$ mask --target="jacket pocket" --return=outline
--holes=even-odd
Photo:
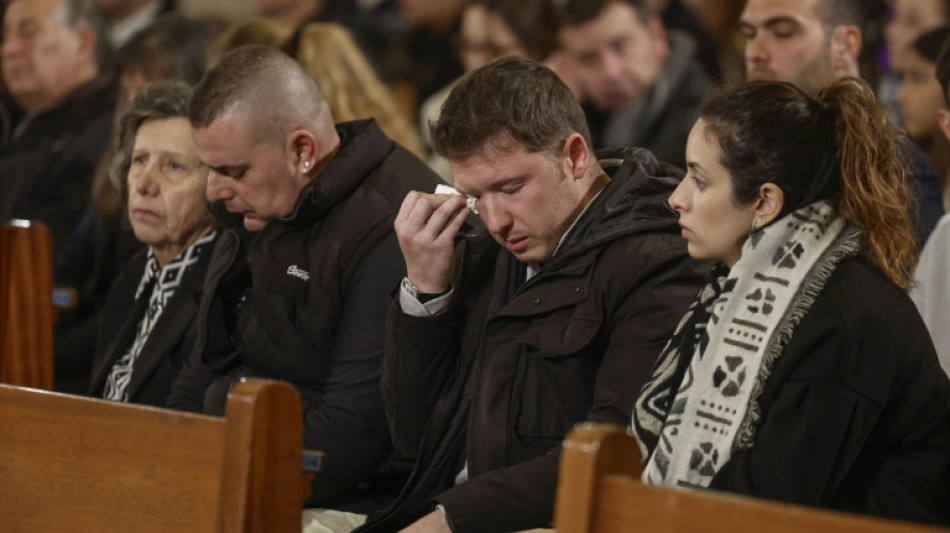
[[[602,319],[595,317],[549,317],[538,320],[537,326],[529,324],[520,338],[521,345],[514,383],[512,425],[517,438],[528,448],[549,447],[557,444],[574,424],[585,419],[591,403],[605,335],[601,335]]]

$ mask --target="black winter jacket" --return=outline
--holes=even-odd
[[[373,120],[338,124],[342,144],[338,152],[302,191],[291,216],[271,222],[254,237],[244,233],[240,220],[227,221],[208,271],[206,295],[200,309],[197,348],[174,385],[170,403],[172,407],[221,415],[230,386],[243,376],[261,376],[289,381],[296,386],[303,402],[304,446],[328,454],[326,468],[314,480],[310,502],[326,507],[353,509],[364,493],[346,492],[376,473],[391,452],[379,388],[384,340],[385,310],[389,294],[406,272],[392,224],[404,197],[412,189],[432,192],[440,180],[426,165],[386,137]]]
[[[553,259],[521,287],[512,287],[514,270],[525,267],[484,233],[465,238],[459,245],[454,300],[446,313],[423,318],[404,315],[395,299],[390,306],[383,388],[391,431],[398,452],[417,459],[416,469],[395,504],[372,518],[360,531],[396,531],[432,509],[434,500],[444,506],[454,532],[486,532],[548,527],[552,519],[560,443],[573,424],[586,420],[627,424],[636,397],[668,337],[700,288],[709,268],[688,258],[675,216],[664,204],[682,173],[660,164],[644,149],[629,157],[574,227]],[[453,480],[466,463],[469,480],[456,485]]]
[[[55,252],[62,251],[82,217],[90,200],[90,188],[97,163],[109,140],[118,91],[115,81],[109,77],[100,77],[81,86],[68,95],[62,103],[25,120],[30,120],[18,137],[0,146],[0,223],[13,218],[19,218],[42,222],[49,227]]]
[[[758,402],[763,417],[752,448],[735,452],[712,480],[711,488],[797,503],[921,522],[950,524],[950,381],[940,367],[929,334],[909,297],[861,258],[855,257],[841,263],[796,329],[771,372]]]

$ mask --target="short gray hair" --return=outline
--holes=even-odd
[[[244,45],[225,54],[196,87],[189,113],[192,128],[203,129],[219,118],[236,113],[244,114],[249,121],[250,130],[259,142],[276,142],[294,128],[305,128],[315,132],[333,128],[333,118],[326,101],[313,79],[291,58],[276,47],[261,45]]]
[[[131,157],[137,133],[142,124],[149,120],[157,119],[182,118],[187,119],[193,90],[185,81],[168,79],[151,83],[138,93],[122,116],[119,123],[118,149],[113,160],[110,177],[114,185],[122,192],[122,197],[126,195],[126,178],[131,166]]]

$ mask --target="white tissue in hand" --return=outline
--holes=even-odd
[[[461,194],[454,188],[450,186],[442,184],[438,184],[435,190],[435,194]],[[478,198],[471,195],[466,195],[466,205],[474,214],[478,215],[478,203],[477,205]]]

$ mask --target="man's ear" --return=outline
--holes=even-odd
[[[567,163],[569,166],[569,173],[577,180],[584,178],[591,164],[593,155],[582,135],[575,132],[568,136],[563,145],[561,155],[566,158]]]
[[[778,186],[773,183],[766,183],[760,187],[755,202],[754,214],[757,222],[757,227],[762,227],[771,223],[778,218],[784,206],[784,193]]]
[[[848,75],[858,76],[858,59],[861,51],[862,43],[862,34],[860,28],[853,25],[842,25],[835,27],[831,39],[831,52],[832,66],[835,74],[839,76]]]
[[[941,130],[948,140],[950,140],[950,109],[946,108],[938,110],[938,123]]]
[[[655,15],[650,17],[646,23],[650,34],[652,36],[655,46],[655,52],[665,61],[668,57],[670,53],[669,41],[668,41],[665,27],[660,17]]]
[[[319,170],[318,166],[321,164],[322,155],[320,151],[322,147],[314,134],[308,130],[300,128],[292,131],[286,136],[285,152],[288,163],[295,167],[295,173],[308,182]]]
[[[77,54],[84,59],[88,58],[99,69],[98,58],[96,55],[98,39],[96,32],[91,28],[81,24],[75,31],[77,51]]]

